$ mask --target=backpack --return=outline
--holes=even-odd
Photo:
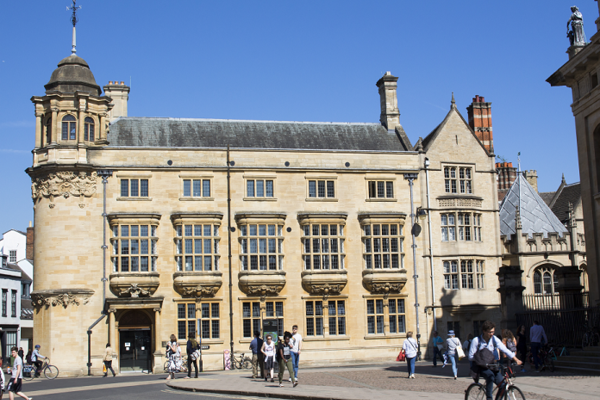
[[[26,360],[27,364],[32,364],[32,353],[28,353],[26,356]]]
[[[493,364],[497,359],[496,355],[490,350],[487,347],[483,348],[479,348],[482,343],[485,343],[481,335],[478,344],[478,348],[473,357],[473,364],[482,369],[486,369],[488,368],[487,364]],[[494,340],[497,340],[494,335],[492,338],[494,341],[494,347],[496,348],[497,344]]]
[[[517,348],[513,340],[512,339],[508,339],[506,345],[506,346],[511,352],[515,353],[517,352]]]

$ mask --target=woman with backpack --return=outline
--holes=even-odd
[[[502,343],[512,352],[516,354],[517,353],[517,349],[516,340],[513,334],[510,330],[506,329],[502,329]],[[505,354],[503,354],[500,361],[503,363],[507,363],[508,359]]]
[[[447,353],[446,353],[451,362],[452,366],[452,370],[454,375],[454,379],[457,380],[457,374],[458,370],[457,366],[458,358],[458,354],[457,347],[462,349],[460,339],[456,338],[453,330],[448,331],[448,337],[446,343]]]
[[[408,371],[408,379],[415,379],[415,363],[418,352],[418,345],[416,341],[412,337],[414,332],[411,331],[407,332],[407,337],[403,344],[402,349],[404,350],[406,358]]]

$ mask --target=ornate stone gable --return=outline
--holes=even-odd
[[[35,206],[45,197],[50,199],[49,207],[54,209],[55,205],[54,200],[58,197],[68,198],[71,196],[79,197],[79,204],[80,208],[85,207],[84,198],[93,196],[96,192],[97,188],[97,172],[88,173],[81,171],[77,173],[73,171],[60,171],[51,173],[44,177],[39,177],[32,180],[32,198]]]

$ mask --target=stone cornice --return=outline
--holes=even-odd
[[[94,294],[94,290],[88,289],[56,289],[54,290],[38,290],[31,293],[32,305],[36,308],[44,307],[48,308],[51,306],[62,306],[65,308],[70,305],[84,305],[88,303],[90,297]]]

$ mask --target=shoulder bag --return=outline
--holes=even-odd
[[[403,349],[401,349],[397,357],[396,361],[401,362],[405,361],[406,359],[405,353]]]
[[[465,357],[465,353],[459,340],[458,339],[454,339],[458,341],[458,343],[456,349],[456,354],[457,354],[459,359],[461,359]]]

